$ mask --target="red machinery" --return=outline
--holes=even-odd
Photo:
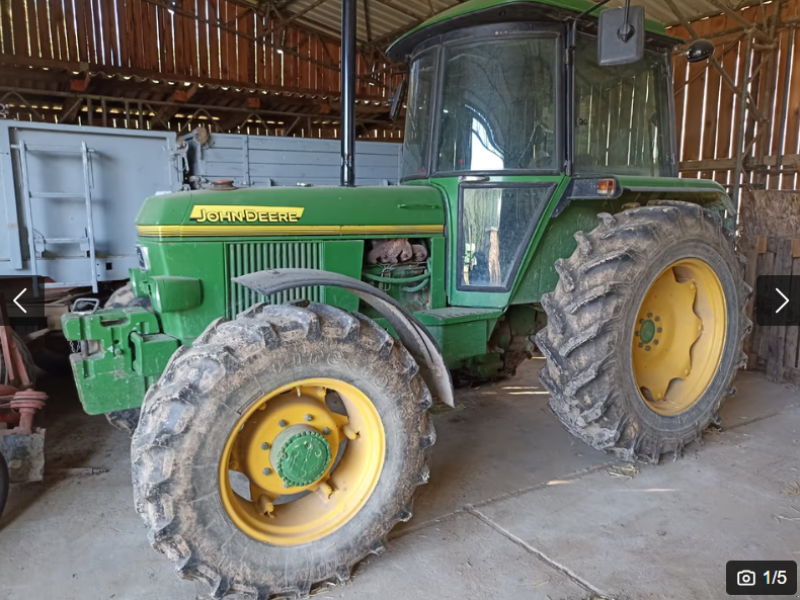
[[[0,429],[0,452],[4,459],[0,463],[0,512],[2,511],[9,482],[39,481],[43,478],[44,460],[44,430],[34,428],[34,419],[36,411],[44,407],[47,397],[46,393],[32,389],[32,382],[10,326],[6,325],[8,321],[4,303],[0,300],[0,344],[2,348],[4,375],[0,381],[0,423],[7,423],[7,429]]]

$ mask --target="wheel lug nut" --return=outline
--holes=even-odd
[[[647,316],[649,318],[651,318],[653,316],[652,313],[648,313]]]
[[[656,322],[660,321],[660,317],[658,316],[656,316],[655,319]]]
[[[638,345],[639,348],[642,348],[643,347],[643,343],[640,342]]]
[[[660,333],[662,332],[662,328],[658,327],[656,331],[658,332],[656,333]]]
[[[635,331],[635,336],[639,336],[640,334],[640,332],[639,331]]]
[[[653,341],[654,346],[655,345],[658,345],[659,341],[657,339]]]
[[[264,450],[268,450],[270,446],[269,445],[269,444],[265,442],[261,444],[261,449]]]
[[[282,428],[286,427],[288,424],[286,420],[281,419],[278,423],[278,425]]]
[[[649,345],[645,347],[646,352],[647,351],[650,351],[651,347]]]
[[[270,468],[264,468],[262,472],[263,472],[263,474],[267,476],[271,475],[272,471]]]
[[[310,414],[306,414],[305,417],[304,416],[306,422],[310,422],[313,420],[313,416]]]
[[[329,435],[331,432],[330,428],[326,427],[323,430],[323,434],[325,435]]]

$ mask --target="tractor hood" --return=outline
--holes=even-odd
[[[353,188],[333,186],[307,187],[241,188],[222,191],[203,190],[155,196],[147,199],[139,212],[136,223],[139,236],[162,238],[235,236],[239,237],[284,236],[338,236],[387,235],[402,237],[442,234],[444,230],[444,205],[441,193],[435,187],[407,186],[357,187]]]

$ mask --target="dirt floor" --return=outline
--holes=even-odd
[[[361,562],[349,584],[318,591],[318,599],[446,600],[499,599],[583,600],[608,597],[621,600],[725,598],[725,562],[732,559],[800,559],[800,392],[769,382],[760,374],[744,373],[738,380],[739,394],[724,405],[724,431],[708,434],[704,447],[691,449],[683,460],[657,466],[624,466],[570,438],[547,408],[547,395],[537,379],[538,361],[529,361],[516,379],[457,392],[458,410],[435,416],[439,439],[433,453],[430,483],[421,490],[412,521],[395,530],[386,555]],[[49,380],[46,482],[13,487],[8,507],[0,523],[0,600],[52,600],[191,600],[202,597],[203,587],[176,578],[169,563],[149,547],[142,524],[132,505],[127,436],[109,426],[103,417],[88,417],[81,412],[68,378]]]

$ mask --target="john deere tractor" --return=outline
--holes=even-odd
[[[370,553],[379,554],[392,527],[411,518],[414,489],[429,480],[424,452],[436,441],[428,410],[435,400],[453,406],[453,382],[508,377],[537,348],[547,359],[540,378],[550,393],[550,407],[568,431],[592,446],[631,460],[678,456],[714,422],[744,357],[740,346],[751,325],[742,312],[750,291],[743,279],[743,261],[733,248],[735,209],[723,188],[713,181],[678,178],[671,73],[672,54],[679,42],[635,7],[609,9],[585,0],[467,0],[405,34],[388,50],[392,59],[409,62],[404,161],[401,186],[353,187],[354,0],[343,2],[343,175],[340,187],[238,189],[228,186],[147,198],[137,218],[140,268],[130,272],[133,294],[151,304],[66,314],[64,334],[81,346],[71,359],[82,404],[92,414],[142,410],[131,447],[135,503],[155,548],[174,563],[180,577],[207,581],[214,598],[237,593],[252,599],[306,595],[317,583],[347,580],[352,566]],[[708,43],[684,49],[691,61],[708,58]]]

